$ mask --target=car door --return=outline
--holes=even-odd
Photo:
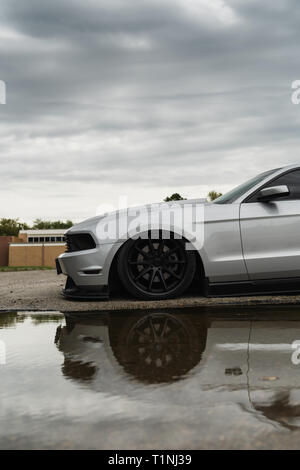
[[[258,200],[258,192],[247,198],[240,206],[240,227],[244,258],[248,274],[250,279],[267,279],[300,277],[300,168],[288,172],[265,184],[263,188],[282,185],[288,185],[290,194],[268,202],[262,202]]]

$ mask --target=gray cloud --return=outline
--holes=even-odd
[[[90,215],[100,202],[115,200],[119,194],[129,194],[132,203],[161,200],[169,191],[184,191],[186,196],[203,197],[210,188],[224,190],[257,172],[297,161],[300,123],[300,108],[291,104],[291,82],[300,77],[297,65],[300,13],[296,0],[274,2],[253,0],[167,0],[163,2],[156,0],[59,0],[41,2],[37,0],[3,0],[0,16],[0,34],[1,78],[7,82],[7,104],[0,106],[1,172],[0,200],[11,201],[1,207],[0,215],[11,215],[31,219],[37,216],[72,216],[76,219]]]

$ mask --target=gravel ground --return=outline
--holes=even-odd
[[[121,310],[188,307],[209,306],[227,304],[231,305],[270,304],[293,304],[300,303],[300,295],[289,295],[245,297],[206,298],[201,296],[187,296],[176,299],[164,301],[139,301],[132,299],[119,299],[115,298],[109,301],[71,301],[63,298],[61,291],[65,283],[65,276],[57,276],[55,269],[50,271],[6,272],[0,273],[0,310],[5,311],[35,310],[42,311],[52,310],[64,312],[78,311],[113,310]]]

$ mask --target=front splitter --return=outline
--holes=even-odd
[[[107,285],[99,286],[90,286],[80,287],[76,285],[72,279],[68,276],[65,287],[62,292],[63,296],[69,299],[76,300],[109,300],[109,289]]]

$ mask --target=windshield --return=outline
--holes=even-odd
[[[233,202],[248,191],[249,190],[267,177],[279,170],[281,168],[277,168],[260,174],[254,177],[221,196],[213,201],[214,203],[221,204],[229,204]]]

